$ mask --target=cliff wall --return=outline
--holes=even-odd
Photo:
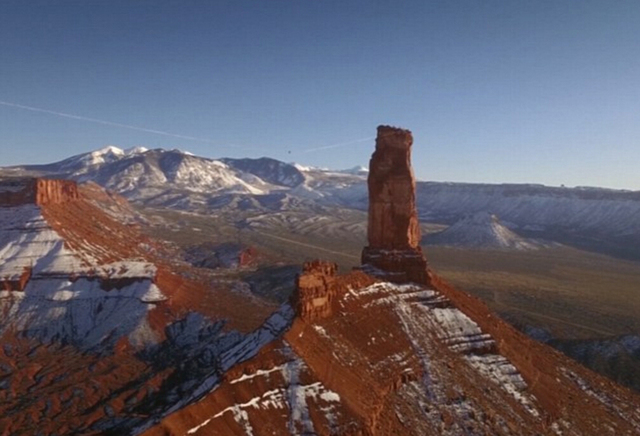
[[[0,180],[0,206],[15,206],[29,204],[44,205],[62,203],[74,200],[79,198],[77,183],[74,181],[53,179],[33,178],[11,178]]]

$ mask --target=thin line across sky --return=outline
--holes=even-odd
[[[250,148],[252,147],[241,146],[234,144],[221,144],[218,142],[209,139],[180,134],[154,129],[104,120],[72,114],[24,105],[0,100],[0,105],[27,110],[35,112],[44,113],[66,118],[96,123],[104,125],[128,129],[166,136],[187,140],[213,144],[220,147],[229,147]]]
[[[373,136],[362,138],[346,142],[342,142],[330,145],[318,146],[306,149],[299,151],[302,153],[308,153],[341,147],[358,143],[374,140],[377,137]]]
[[[165,136],[186,140],[212,144],[221,147],[251,149],[265,148],[254,146],[243,146],[235,144],[222,144],[218,141],[187,135],[180,134],[144,127],[104,120],[36,107],[0,100],[0,105],[35,112],[48,114],[71,119],[95,123],[115,127],[133,130]],[[304,153],[311,153],[324,150],[338,148],[354,144],[374,140],[375,136],[368,137],[327,145],[317,146],[300,150],[297,152]]]

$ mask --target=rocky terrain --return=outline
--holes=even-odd
[[[345,277],[325,276],[332,268],[318,264],[308,266],[307,273],[328,280],[325,297],[330,297],[331,312],[302,311],[284,337],[267,347],[255,358],[231,371],[225,383],[198,402],[170,416],[144,434],[252,434],[379,434],[435,435],[450,434],[634,434],[639,430],[638,399],[609,381],[593,374],[558,353],[527,338],[489,314],[479,302],[451,292],[442,284],[430,287],[382,282],[366,285],[368,279],[355,273]],[[303,297],[309,294],[303,283],[299,290]],[[487,320],[481,324],[473,320],[482,315]],[[451,295],[464,310],[460,310],[447,295]],[[318,292],[311,297],[315,300],[324,296]],[[472,306],[477,310],[466,315]]]
[[[398,162],[409,163],[410,131],[394,130],[396,141],[378,141],[371,168],[370,185],[381,188],[370,190],[372,208],[384,205],[370,222],[369,243],[363,258],[378,261],[369,251],[394,253],[390,271],[385,269],[386,263],[364,264],[362,269],[340,276],[334,263],[317,261],[306,263],[291,300],[296,316],[288,331],[253,358],[229,372],[224,383],[197,402],[173,414],[146,431],[146,435],[202,434],[213,435],[241,434],[250,435],[285,434],[413,435],[474,434],[634,434],[640,431],[639,397],[591,372],[548,347],[531,340],[495,316],[480,301],[454,289],[424,267],[423,283],[407,282],[407,276],[416,269],[414,242],[419,233],[411,218],[396,226],[392,236],[379,239],[381,224],[395,213],[416,216],[410,166],[402,164],[395,172],[373,170],[387,156],[395,156]],[[386,196],[398,181],[408,192],[401,197]]]
[[[307,261],[296,279],[294,292],[286,303],[277,305],[258,298],[234,270],[255,256],[240,245],[206,246],[190,253],[204,269],[179,260],[170,246],[143,235],[140,228],[154,223],[116,194],[102,190],[97,184],[14,176],[35,168],[10,171],[15,175],[0,182],[0,337],[0,430],[2,434],[143,434],[154,435],[214,434],[341,434],[345,435],[434,434],[636,434],[640,431],[639,396],[524,335],[492,313],[481,301],[453,288],[430,269],[420,246],[419,197],[410,162],[412,134],[406,130],[380,125],[367,179],[369,220],[361,268],[341,275],[335,262]],[[314,178],[273,161],[199,161],[198,165],[226,174],[226,184],[184,169],[198,159],[181,152],[109,149],[56,164],[76,178],[85,178],[91,168],[104,175],[108,166],[133,160],[161,179],[173,176],[168,190],[174,193],[201,182],[212,190],[250,190],[244,183],[259,183],[268,193],[243,192],[235,210],[258,203],[265,220],[274,195],[302,213],[308,206],[327,211],[317,198],[337,198],[336,191],[356,189],[363,175],[308,170],[321,175]],[[150,178],[139,177],[127,195],[136,201],[159,187]],[[328,182],[324,197],[313,196]],[[296,188],[306,195],[292,202]]]
[[[135,226],[115,220],[105,211],[123,209],[123,204],[105,202],[109,195],[96,195],[96,186],[78,187],[75,182],[38,179],[7,179],[0,183],[0,335],[0,434],[131,434],[133,428],[179,407],[207,383],[213,385],[225,370],[258,352],[261,346],[278,336],[289,323],[293,313],[285,308],[280,310],[235,291],[222,283],[212,285],[207,276],[171,259],[156,242],[141,235]]]

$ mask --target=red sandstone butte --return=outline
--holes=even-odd
[[[414,138],[409,130],[386,126],[379,126],[377,130],[376,147],[370,161],[370,170],[368,178],[369,203],[368,226],[368,246],[362,250],[362,263],[364,268],[377,275],[383,275],[385,279],[397,282],[412,282],[427,284],[429,280],[426,261],[420,246],[421,235],[415,199],[415,179],[411,165],[411,148]]]
[[[26,204],[34,204],[40,206],[48,204],[56,204],[78,199],[79,197],[77,185],[75,181],[53,179],[35,178],[9,178],[0,180],[0,206],[14,206]]]

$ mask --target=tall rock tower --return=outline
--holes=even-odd
[[[363,267],[373,274],[395,282],[412,282],[428,284],[427,263],[420,246],[421,235],[415,201],[415,178],[412,170],[410,158],[413,140],[411,131],[388,126],[379,126],[377,130],[376,148],[370,161],[370,170],[368,178],[369,204],[368,227],[368,246],[363,249],[362,256]]]

